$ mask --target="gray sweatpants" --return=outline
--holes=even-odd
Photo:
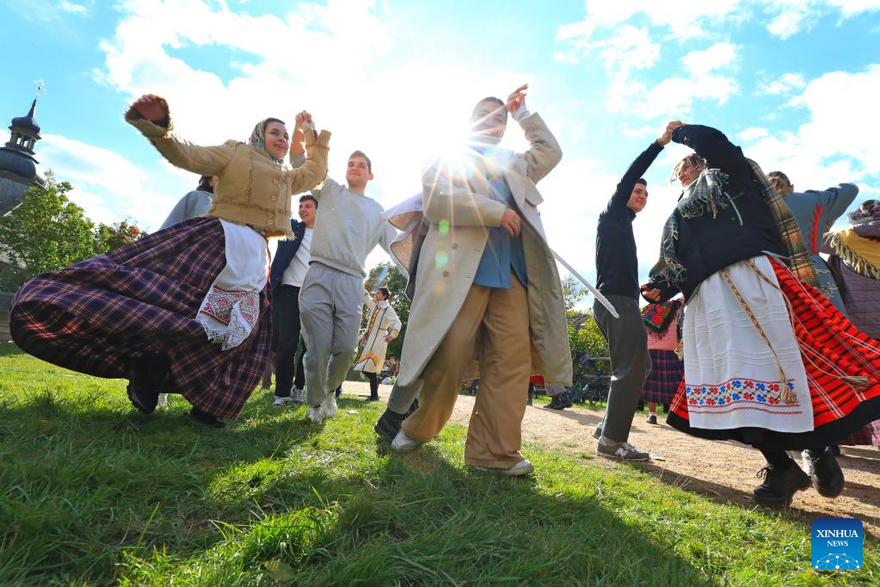
[[[356,357],[364,294],[363,279],[340,271],[319,263],[312,263],[309,268],[300,292],[299,302],[302,331],[307,350],[304,359],[306,383],[306,403],[311,406],[317,406],[344,381],[347,373]]]
[[[650,358],[647,347],[647,332],[643,322],[637,300],[625,296],[607,295],[607,299],[611,302],[620,316],[616,320],[600,302],[594,301],[593,310],[598,327],[608,343],[612,370],[611,385],[603,425],[603,434],[609,439],[620,442],[626,442],[629,436],[635,411],[650,369]]]
[[[421,392],[423,380],[419,379],[409,386],[405,387],[395,384],[392,389],[387,405],[388,409],[399,414],[406,414],[409,410],[414,400],[418,398]]]

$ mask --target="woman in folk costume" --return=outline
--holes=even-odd
[[[684,376],[684,365],[682,359],[676,353],[681,337],[681,314],[683,307],[683,300],[679,297],[664,303],[651,303],[642,308],[642,316],[648,335],[648,348],[651,361],[651,369],[645,381],[642,396],[648,405],[649,413],[647,420],[648,424],[657,424],[657,404],[669,406]]]
[[[369,292],[365,291],[364,303],[368,313],[367,328],[363,336],[361,343],[362,350],[353,368],[362,372],[367,376],[370,383],[370,395],[367,401],[375,401],[379,400],[378,389],[379,382],[378,376],[385,361],[387,345],[399,336],[402,324],[390,302],[392,297],[387,287],[379,287],[375,295],[370,296]]]
[[[827,241],[835,253],[828,259],[831,269],[837,279],[849,319],[857,328],[875,340],[880,341],[880,200],[868,200],[849,215],[851,228],[828,235]],[[840,445],[867,445],[880,446],[880,419],[841,440]]]
[[[773,505],[789,503],[794,493],[813,484],[822,496],[835,497],[843,490],[843,475],[829,446],[880,415],[880,347],[853,326],[814,286],[817,280],[794,218],[756,163],[749,160],[718,130],[703,126],[683,124],[674,130],[672,139],[697,151],[677,164],[674,172],[685,189],[665,228],[662,248],[663,266],[642,289],[648,301],[662,302],[681,290],[687,301],[687,319],[684,325],[685,378],[674,399],[667,422],[683,432],[710,439],[732,439],[759,448],[769,464],[760,473],[766,480],[753,491],[756,502]],[[806,475],[785,451],[810,448],[813,458],[811,476]],[[789,268],[778,259],[783,255]]]
[[[818,284],[817,289],[841,312],[846,315],[845,307],[834,278],[826,262],[819,254],[823,247],[823,238],[825,233],[853,202],[859,191],[856,185],[849,183],[843,183],[823,191],[809,190],[805,192],[795,192],[794,187],[787,175],[780,171],[771,171],[768,175],[768,179],[779,195],[783,197],[797,223],[817,276]]]
[[[179,391],[192,405],[191,417],[198,422],[222,428],[224,418],[236,418],[260,378],[268,356],[271,334],[266,288],[269,265],[267,237],[290,235],[290,196],[313,187],[325,178],[329,133],[306,132],[307,163],[293,171],[282,162],[290,146],[284,122],[271,118],[258,123],[247,145],[233,140],[214,147],[199,147],[177,136],[167,103],[158,96],[146,95],[134,102],[125,116],[172,164],[195,173],[220,176],[208,217],[190,219],[123,247],[63,269],[35,277],[18,291],[11,307],[10,328],[16,344],[29,353],[60,366],[101,377],[129,379],[128,396],[137,409],[148,414],[155,409],[160,392]]]

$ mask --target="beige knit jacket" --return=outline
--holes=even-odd
[[[324,129],[316,138],[313,132],[306,132],[307,160],[300,168],[292,169],[286,165],[273,162],[265,151],[231,139],[222,145],[207,147],[195,145],[176,135],[170,109],[167,125],[157,124],[143,118],[132,106],[125,115],[125,120],[139,130],[169,162],[176,166],[201,175],[217,175],[220,179],[214,191],[213,205],[207,215],[220,218],[231,222],[252,226],[266,236],[293,236],[290,225],[291,209],[291,196],[314,188],[326,178],[330,132]]]

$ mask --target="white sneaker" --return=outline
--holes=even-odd
[[[332,418],[336,415],[337,411],[337,406],[336,399],[332,392],[330,393],[321,405],[325,418]]]
[[[535,470],[531,462],[526,459],[524,459],[508,468],[492,468],[473,466],[473,468],[477,470],[496,473],[508,476],[522,476],[530,474]]]
[[[399,429],[390,446],[391,449],[397,452],[408,452],[417,448],[421,443],[406,436],[406,435],[402,429]]]
[[[324,411],[322,405],[317,406],[310,406],[308,410],[307,416],[309,420],[316,424],[322,423],[325,416]]]
[[[802,466],[802,470],[808,475],[812,475],[813,471],[813,461],[809,453],[806,449],[801,452]]]
[[[168,399],[168,394],[162,393],[158,395],[158,404],[157,402],[158,407],[164,408],[168,407],[169,404]]]
[[[294,386],[291,391],[292,393],[292,401],[301,406],[304,402],[304,394],[303,390],[299,389]]]
[[[274,405],[279,407],[289,403],[294,403],[294,398],[290,397],[275,397],[274,401]]]

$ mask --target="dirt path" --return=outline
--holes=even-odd
[[[757,451],[732,442],[719,442],[700,439],[683,434],[663,423],[665,416],[660,417],[661,425],[648,425],[643,414],[637,412],[629,441],[640,449],[650,451],[655,460],[637,466],[654,474],[663,482],[711,496],[718,500],[754,507],[751,495],[752,488],[759,484],[756,473],[763,465],[763,459]],[[857,517],[875,538],[880,538],[880,449],[864,447],[842,447],[843,456],[838,459],[847,479],[843,495],[835,499],[823,498],[813,489],[797,493],[790,510],[792,516],[807,523],[819,517]],[[569,452],[594,454],[596,441],[591,435],[594,427],[604,413],[577,406],[560,412],[537,406],[527,408],[523,424],[523,438],[525,443],[531,442]],[[474,400],[471,396],[459,396],[452,418],[456,422],[467,426]],[[347,382],[344,386],[346,393],[368,396],[368,384]],[[623,465],[598,458],[590,462],[602,467],[618,467]],[[383,385],[379,387],[381,398],[386,399],[392,387]]]

